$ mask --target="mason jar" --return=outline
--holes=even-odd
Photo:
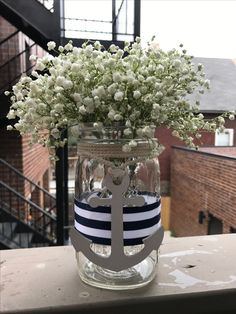
[[[74,229],[77,239],[78,247],[76,254],[79,275],[85,283],[102,288],[119,290],[136,288],[146,285],[154,278],[156,270],[158,246],[162,242],[163,232],[161,225],[160,173],[156,140],[135,139],[136,146],[127,149],[131,139],[125,138],[122,127],[102,128],[97,128],[85,126],[78,131],[79,136],[78,145],[78,158],[75,176],[75,197],[74,201],[75,221]]]

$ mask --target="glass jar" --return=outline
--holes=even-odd
[[[154,278],[157,261],[157,255],[158,247],[156,242],[161,243],[163,236],[160,217],[160,175],[158,158],[153,156],[153,145],[157,147],[155,140],[149,141],[142,139],[136,140],[137,146],[124,151],[121,149],[131,141],[124,138],[122,127],[104,129],[85,127],[80,130],[80,138],[78,142],[78,158],[75,176],[75,229],[80,238],[78,242],[78,249],[76,253],[79,275],[84,282],[97,287],[116,290],[137,288],[146,285]],[[158,233],[158,241],[153,241],[152,235]],[[96,200],[99,204],[92,205]],[[143,256],[145,249],[147,253]]]

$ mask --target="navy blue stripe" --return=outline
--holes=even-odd
[[[153,226],[157,224],[160,220],[160,214],[158,214],[158,215],[148,219],[144,220],[128,222],[124,222],[123,224],[124,228],[124,231],[136,230],[145,229]]]
[[[111,230],[111,222],[107,221],[102,221],[90,219],[88,219],[78,215],[79,214],[75,213],[75,219],[77,222],[78,223],[84,226],[90,227],[90,228],[106,230]]]
[[[158,199],[157,202],[151,203],[153,204],[148,204],[143,206],[137,207],[138,206],[130,207],[123,207],[123,213],[126,214],[138,213],[150,211],[156,208],[158,208],[162,200]],[[79,201],[75,199],[74,201],[77,206],[82,209],[94,212],[106,213],[110,214],[111,212],[111,207],[105,206],[99,206],[95,208],[94,208],[87,204]]]
[[[106,245],[111,245],[111,239],[106,238],[96,237],[84,234],[81,232],[80,232],[84,237],[90,239],[93,243],[97,244]],[[126,239],[125,238],[123,242],[124,246],[128,246],[135,245],[143,244],[143,240],[147,237],[141,237],[143,238]],[[77,231],[79,232],[78,229]]]
[[[123,230],[126,231],[144,229],[151,227],[158,223],[160,220],[160,214],[157,215],[149,219],[138,221],[127,222],[123,222]],[[102,221],[84,218],[85,217],[79,216],[76,212],[75,215],[75,220],[81,225],[96,229],[107,230],[111,230],[111,222],[107,221]]]

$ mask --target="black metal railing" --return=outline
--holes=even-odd
[[[0,65],[0,73],[2,73],[1,79],[0,82],[0,94],[9,89],[18,81],[23,74],[25,74],[29,75],[35,65],[33,62],[33,64],[29,63],[29,59],[30,51],[35,46],[37,51],[37,46],[34,42],[33,44],[29,45],[26,49],[12,56],[11,56],[10,52],[8,55],[8,59],[5,63]],[[7,43],[10,41],[7,41],[3,43]]]
[[[31,201],[43,210],[48,212],[52,214],[52,215],[56,215],[56,198],[52,195],[45,189],[34,182],[30,179],[25,176],[18,170],[3,159],[0,159],[0,169],[1,177],[2,181],[3,181],[17,192],[23,195],[30,201]]]
[[[12,33],[8,36],[2,40],[0,42],[0,46],[4,44],[6,42],[8,42],[8,46],[9,44],[10,43],[8,41],[19,33],[21,32],[18,30],[16,30],[16,31]],[[9,51],[9,46],[8,48]]]
[[[47,211],[44,210],[30,200],[27,199],[22,195],[16,191],[7,184],[0,180],[0,204],[1,212],[4,212],[5,215],[10,215],[9,222],[2,223],[1,221],[0,234],[20,247],[26,247],[37,246],[37,242],[32,246],[32,236],[36,237],[35,236],[35,232],[42,239],[37,241],[39,242],[41,247],[43,244],[47,245],[56,243],[56,218]],[[6,218],[5,221],[8,221]]]
[[[48,11],[53,12],[54,12],[54,0],[36,0],[43,5]]]
[[[112,26],[113,26],[113,21],[97,20],[93,19],[77,18],[63,17],[65,18],[61,18],[63,27],[61,29],[62,34],[64,34],[64,37],[73,38],[82,38],[86,39],[89,38],[101,40],[101,39],[106,40],[112,40],[115,34],[116,37],[122,36],[128,40],[133,41],[134,37],[133,33],[129,33],[128,30],[122,31],[117,31],[114,33]]]

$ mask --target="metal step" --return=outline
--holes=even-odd
[[[41,242],[37,243],[31,243],[31,247],[33,248],[40,247],[46,247],[50,246],[50,244],[45,242],[43,243],[39,243]]]
[[[14,231],[16,227],[17,223],[15,222],[3,222],[5,223],[0,223],[0,237],[1,249],[15,249],[20,248],[19,244],[16,242],[14,242],[14,235],[15,235]]]
[[[5,237],[1,235],[0,236],[0,243],[3,244],[4,247],[10,249],[17,249],[21,247],[18,244],[11,241]]]
[[[15,231],[15,229],[17,225],[17,223],[15,222],[0,222],[0,233],[1,235],[6,237],[10,239],[12,239]]]
[[[33,233],[15,233],[13,240],[15,242],[20,244],[18,245],[22,248],[27,248],[32,246],[31,244],[32,236],[33,238]]]
[[[14,227],[14,232],[15,234],[9,239],[12,239],[15,235],[24,233],[27,234],[31,234],[33,235],[29,238],[32,243],[36,243],[36,246],[39,246],[40,243],[42,243],[47,246],[51,244],[52,245],[53,243],[51,239],[46,236],[48,235],[42,235],[40,231],[36,230],[35,226],[22,221],[17,219],[17,218],[12,216],[7,210],[5,210],[3,206],[1,207],[0,205],[0,224],[3,223],[5,224],[5,222],[13,225]],[[19,236],[18,236],[15,238],[17,242],[18,243]],[[7,234],[8,236],[12,233],[8,232]],[[2,233],[0,228],[0,234]],[[25,244],[25,242],[23,239],[23,243]],[[30,242],[30,246],[31,248],[31,244]],[[13,231],[13,226],[12,229]],[[22,238],[24,237],[23,235]]]
[[[0,223],[9,222],[17,222],[15,217],[14,217],[9,213],[6,212],[0,204]]]
[[[27,247],[31,247],[31,242],[33,235],[33,233],[16,233],[17,222],[5,222],[4,223],[0,223],[0,240],[6,247],[6,245],[10,248],[17,248],[21,247],[23,248]]]

